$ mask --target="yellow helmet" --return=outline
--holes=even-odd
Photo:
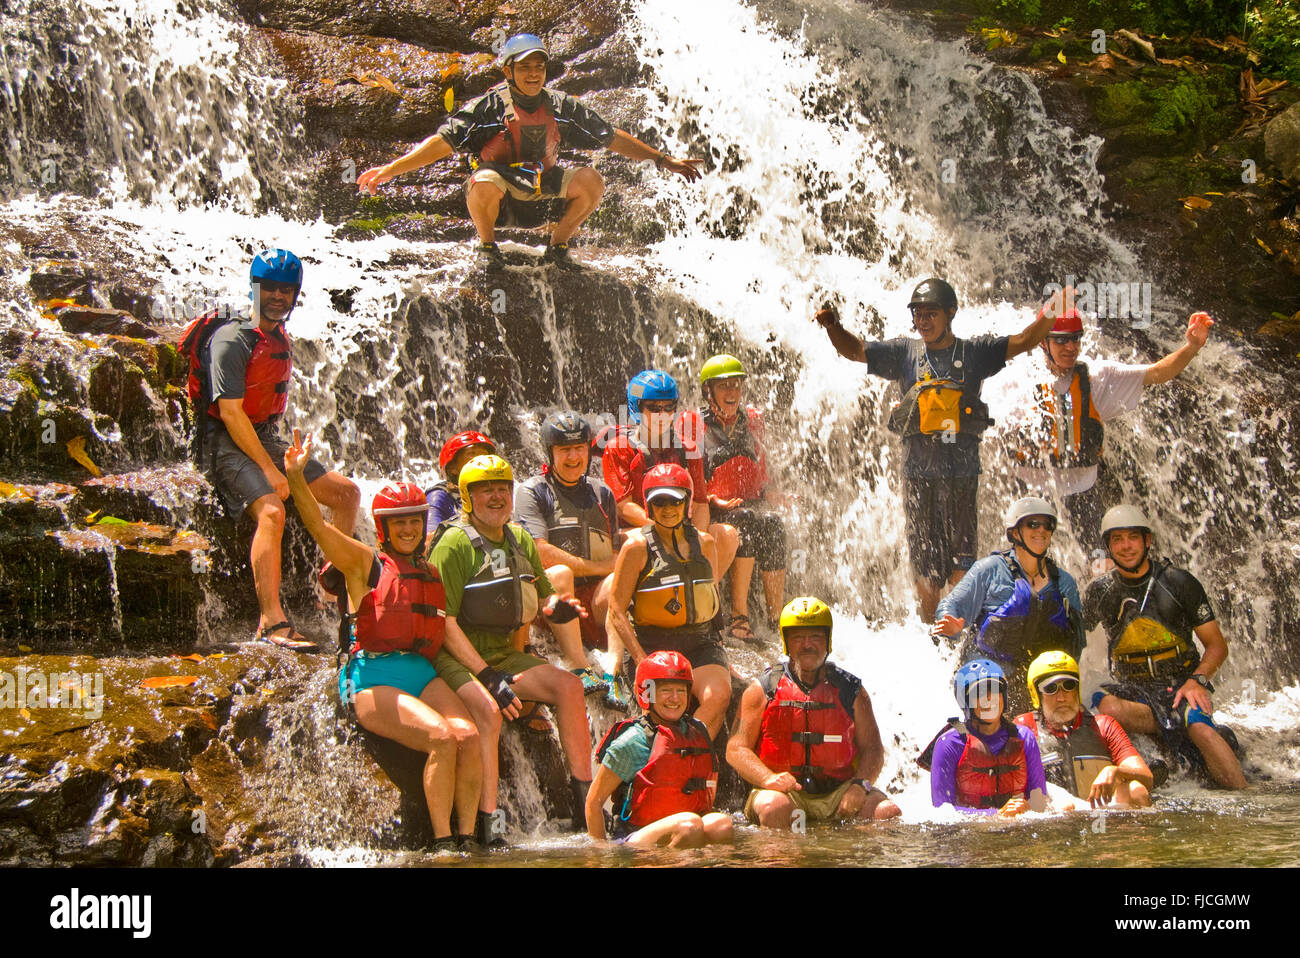
[[[831,638],[833,623],[832,612],[826,604],[816,597],[805,596],[793,599],[782,610],[779,622],[784,652],[788,655],[788,646],[785,635],[788,628],[807,627],[821,627],[826,629],[827,639],[827,653],[831,651]]]
[[[472,505],[469,494],[469,486],[479,482],[504,480],[513,481],[513,472],[509,464],[497,455],[481,455],[472,459],[462,467],[458,477],[458,483],[463,511],[468,515],[472,513]]]
[[[1036,710],[1040,707],[1038,685],[1044,680],[1056,675],[1069,675],[1079,681],[1080,674],[1077,662],[1067,653],[1059,651],[1048,651],[1037,656],[1030,665],[1027,674],[1027,682],[1032,703]]]

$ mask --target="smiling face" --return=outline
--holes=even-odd
[[[473,509],[471,516],[482,525],[493,528],[502,526],[509,521],[513,507],[513,482],[506,480],[491,480],[474,483],[467,488]]]
[[[1108,546],[1117,564],[1123,569],[1136,569],[1140,572],[1139,566],[1143,561],[1143,554],[1150,546],[1152,539],[1151,535],[1139,529],[1126,528],[1111,530],[1108,535]]]
[[[686,498],[677,498],[670,494],[665,492],[656,491],[646,503],[647,513],[650,519],[658,525],[671,529],[675,528],[684,522],[686,515]]]
[[[673,722],[681,718],[685,713],[689,703],[690,684],[684,681],[669,679],[655,680],[653,691],[653,698],[650,709],[666,722]]]
[[[1036,555],[1043,555],[1050,546],[1055,522],[1050,516],[1029,516],[1019,522],[1016,528],[1017,534],[1028,549]]]
[[[671,427],[676,414],[677,404],[676,400],[646,400],[639,403],[648,445],[653,448],[666,448],[669,444]]]
[[[937,306],[919,305],[912,308],[913,325],[915,329],[928,346],[939,346],[949,333],[951,321],[955,314],[955,310],[948,310]]]
[[[1066,372],[1073,368],[1078,361],[1081,351],[1081,332],[1057,337],[1050,335],[1043,341],[1049,363],[1052,368],[1061,372]]]
[[[566,485],[573,485],[587,472],[590,454],[590,450],[586,442],[552,446],[553,470],[558,479]]]
[[[284,322],[295,303],[299,287],[286,283],[275,282],[268,280],[259,280],[255,285],[258,292],[259,315],[262,320],[278,324]]]
[[[535,52],[516,61],[504,69],[513,86],[526,96],[536,96],[545,84],[547,59],[542,52]]]
[[[424,538],[426,517],[423,513],[393,517],[386,520],[387,541],[393,551],[403,556],[412,554],[419,549]]]
[[[996,684],[990,681],[982,681],[971,691],[971,706],[973,717],[986,725],[993,725],[997,724],[1004,709],[1003,697]]]
[[[709,384],[709,398],[710,404],[724,421],[729,422],[735,419],[742,401],[744,377],[740,376],[712,380]]]

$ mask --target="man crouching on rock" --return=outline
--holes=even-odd
[[[466,184],[468,210],[481,241],[476,251],[479,264],[486,271],[501,270],[506,263],[494,239],[499,216],[505,226],[539,200],[565,199],[565,212],[553,229],[543,262],[568,270],[582,269],[569,255],[568,240],[599,205],[604,189],[604,179],[592,168],[566,169],[557,165],[560,148],[588,150],[604,147],[635,160],[654,160],[658,169],[667,169],[689,180],[699,179],[701,159],[677,160],[614,127],[574,98],[545,87],[549,57],[543,41],[532,34],[518,34],[505,42],[500,57],[506,80],[452,114],[434,135],[391,163],[364,171],[358,178],[359,188],[371,194],[394,177],[444,159],[456,151],[473,154],[476,168]]]

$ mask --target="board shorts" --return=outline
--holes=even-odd
[[[355,694],[370,688],[381,686],[393,687],[418,699],[426,687],[438,674],[434,664],[422,655],[403,651],[376,653],[361,650],[350,657],[338,676],[340,697],[344,703],[350,703]]]
[[[664,650],[680,652],[687,659],[693,669],[713,665],[729,668],[728,662],[720,634],[711,622],[706,628],[696,631],[681,629],[657,629],[642,627],[636,629],[637,638],[646,653]]]
[[[1204,759],[1199,749],[1189,738],[1186,728],[1196,720],[1218,730],[1211,717],[1194,708],[1189,708],[1186,701],[1181,702],[1177,710],[1173,708],[1173,700],[1183,681],[1157,679],[1151,682],[1126,681],[1101,684],[1100,689],[1121,699],[1147,705],[1152,711],[1159,734],[1165,745],[1176,757],[1197,770],[1205,770]]]
[[[488,183],[503,192],[496,222],[497,227],[535,228],[549,221],[557,221],[562,218],[570,183],[577,170],[555,166],[542,174],[540,195],[523,189],[509,181],[497,171],[487,167],[481,167],[473,172],[465,183],[466,192],[476,182]]]
[[[912,567],[916,577],[945,582],[955,570],[968,571],[975,561],[978,504],[977,499],[979,476],[963,476],[946,478],[904,478],[904,505],[907,537]]]
[[[515,650],[509,641],[509,636],[504,636],[503,644],[485,649],[475,649],[487,664],[510,676],[541,666],[551,665],[547,661],[536,656]],[[475,679],[475,675],[449,652],[444,649],[438,655],[434,663],[437,673],[455,692]]]
[[[213,426],[207,435],[204,456],[207,461],[209,477],[232,518],[237,520],[254,501],[266,495],[274,495],[275,491],[259,466],[240,449],[223,426]],[[258,438],[275,467],[283,473],[284,455],[290,445],[268,430],[258,430]],[[315,459],[308,459],[304,471],[304,477],[308,485],[323,477],[329,470]]]
[[[829,821],[833,819],[841,801],[848,790],[854,783],[855,779],[848,779],[829,793],[818,795],[801,790],[796,790],[785,793],[792,801],[796,809],[803,810],[810,821]],[[744,807],[744,814],[747,820],[754,824],[758,824],[758,816],[755,810],[756,797],[762,789],[755,788],[750,791]]]
[[[739,507],[720,514],[717,521],[733,525],[740,533],[740,542],[736,554],[736,558],[754,558],[760,572],[782,571],[785,567],[787,552],[785,523],[780,515],[746,507]]]

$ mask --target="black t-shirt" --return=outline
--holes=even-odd
[[[506,129],[504,100],[495,88],[483,96],[466,104],[446,119],[437,133],[459,152],[478,155],[491,140]],[[547,99],[559,133],[561,146],[568,149],[591,150],[608,146],[614,139],[614,129],[599,115],[569,95],[544,88],[539,97]],[[541,160],[542,145],[525,143],[524,153],[529,159]],[[523,105],[518,98],[512,97],[521,109]]]
[[[958,432],[953,442],[944,442],[942,434],[904,436],[904,476],[910,478],[944,478],[977,476],[981,471],[979,453],[979,436],[969,432]],[[982,335],[967,339],[957,339],[950,348],[925,351],[925,359],[935,378],[964,381],[968,391],[977,396],[984,380],[996,374],[1006,365],[1007,336]],[[917,380],[911,337],[865,344],[868,372],[895,381],[904,395]]]
[[[1192,648],[1194,629],[1216,619],[1202,584],[1188,571],[1171,567],[1164,560],[1152,560],[1152,570],[1142,577],[1134,579],[1122,576],[1118,570],[1113,570],[1090,583],[1084,595],[1084,629],[1089,632],[1099,624],[1106,629],[1110,648],[1119,641],[1125,626],[1138,614],[1157,620]]]

